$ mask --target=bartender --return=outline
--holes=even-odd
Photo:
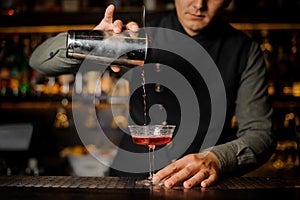
[[[275,139],[271,129],[272,125],[271,121],[272,109],[269,103],[267,88],[266,69],[263,56],[258,44],[241,31],[235,29],[227,23],[223,21],[221,17],[223,12],[229,4],[231,0],[174,0],[175,9],[166,16],[151,22],[146,26],[167,28],[177,31],[191,38],[202,46],[212,58],[220,73],[225,87],[226,95],[226,119],[221,135],[216,145],[207,150],[198,153],[209,125],[208,117],[201,118],[196,136],[187,150],[183,152],[181,157],[157,171],[152,182],[164,181],[165,186],[170,188],[181,182],[186,189],[198,185],[205,187],[212,186],[221,177],[226,176],[241,175],[256,168],[269,159],[275,147]],[[66,58],[66,33],[61,33],[56,36],[47,40],[34,50],[30,60],[30,65],[40,72],[50,75],[55,75],[65,73],[76,72],[81,64],[80,60]],[[192,66],[184,59],[169,52],[153,49],[148,53],[147,62],[158,63],[170,66],[181,73],[191,84],[198,98],[201,116],[210,116],[210,102],[207,88],[201,76],[197,76]],[[176,110],[177,102],[169,99],[174,97],[171,91],[166,88],[160,93],[155,92],[155,85],[148,84],[147,91],[149,105],[160,104],[166,108],[168,124],[180,125],[180,110]],[[116,8],[112,5],[108,5],[103,20],[94,28],[102,30],[112,30],[117,33],[122,31],[123,24],[122,20],[114,20],[113,15]],[[141,90],[137,90],[130,100],[130,112],[132,119],[139,123],[143,122]],[[141,147],[132,143],[130,137],[125,135],[120,147],[124,149],[137,152],[141,151]],[[136,32],[139,28],[137,23],[131,22],[126,25],[126,28]],[[231,128],[231,120],[235,115],[238,127],[236,131]],[[112,169],[110,175],[133,175]],[[123,157],[117,154],[115,163],[118,159]]]

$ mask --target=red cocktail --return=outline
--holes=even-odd
[[[162,145],[164,145],[172,141],[172,136],[176,126],[172,125],[146,125],[142,126],[136,125],[130,125],[129,128],[133,142],[139,145],[143,145],[148,146],[149,150],[149,178],[145,180],[139,181],[138,184],[142,184],[148,186],[153,185],[152,180],[154,168],[154,154],[155,146]],[[151,150],[152,152],[152,157],[151,154]]]

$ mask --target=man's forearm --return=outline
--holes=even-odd
[[[67,73],[75,73],[80,65],[81,61],[80,60],[72,59],[66,57],[66,39],[67,37],[65,32],[59,34],[52,38],[48,39],[37,47],[32,54],[29,63],[31,67],[35,69],[39,72],[43,74],[50,75],[57,75]]]
[[[253,169],[258,166],[267,161],[274,150],[275,145],[275,141],[271,133],[267,133],[266,131],[262,130],[249,130],[249,134],[246,134],[239,138],[230,142],[216,146],[211,150],[217,157],[220,165],[221,171],[220,170],[221,175],[228,174],[241,174]]]

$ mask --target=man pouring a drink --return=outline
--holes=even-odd
[[[174,0],[175,9],[166,16],[148,23],[146,27],[159,27],[175,31],[201,45],[209,55],[215,64],[221,76],[226,93],[225,102],[226,114],[220,135],[215,145],[202,151],[200,149],[210,125],[218,122],[210,122],[208,116],[212,115],[210,93],[209,89],[205,82],[206,78],[202,77],[186,59],[167,51],[160,49],[149,49],[145,63],[158,63],[172,67],[188,80],[196,94],[200,111],[200,118],[195,120],[199,120],[196,134],[188,148],[182,152],[180,157],[175,160],[170,160],[168,164],[157,171],[152,178],[153,184],[163,181],[165,186],[171,188],[176,185],[182,183],[184,188],[191,188],[195,186],[208,187],[216,183],[221,177],[228,176],[242,175],[256,168],[268,160],[274,150],[275,144],[271,121],[272,109],[269,103],[267,88],[266,70],[263,56],[257,43],[240,31],[235,29],[221,18],[223,12],[229,4],[231,0]],[[66,33],[61,33],[41,44],[31,55],[30,66],[46,74],[55,74],[76,72],[80,66],[81,60],[66,57]],[[172,91],[163,85],[158,89],[158,84],[146,84],[147,112],[151,105],[158,104],[163,106],[167,114],[167,118],[165,122],[169,125],[175,125],[179,130],[181,119],[180,103]],[[143,88],[141,87],[133,93],[129,101],[131,117],[136,124],[143,126],[145,121],[144,112]],[[123,31],[124,25],[121,20],[114,20],[115,6],[109,5],[106,9],[104,17],[94,30],[112,31],[117,34]],[[138,152],[143,148],[133,142],[131,137],[125,136],[119,147],[127,150]],[[136,22],[131,22],[125,25],[126,29],[134,32],[140,30]],[[134,175],[111,169],[111,175],[126,176]],[[237,129],[232,129],[231,121],[234,116],[237,122]],[[148,123],[152,119],[147,115]],[[122,158],[121,154],[114,159]],[[188,49],[188,45],[180,47]],[[189,134],[177,132],[175,136],[179,134]]]

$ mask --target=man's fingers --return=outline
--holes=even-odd
[[[114,33],[118,33],[122,32],[123,22],[120,20],[115,20],[113,23],[113,29]]]
[[[190,189],[190,188],[199,184],[208,177],[209,173],[203,170],[201,170],[189,179],[183,183],[183,185],[186,189]]]
[[[168,187],[172,187],[177,184],[189,178],[195,174],[198,169],[197,168],[195,165],[187,165],[176,173],[175,173],[169,178],[165,181],[165,186]]]
[[[182,158],[174,162],[162,169],[158,171],[155,175],[153,179],[153,182],[156,183],[162,180],[167,179],[172,176],[183,168],[185,167],[186,162],[185,158]]]
[[[123,22],[120,20],[114,20],[113,16],[115,11],[115,6],[112,4],[108,6],[105,11],[104,17],[100,23],[93,29],[98,30],[102,30],[106,31],[111,30],[115,33],[121,33],[123,29]],[[135,32],[137,32],[139,28],[136,22],[130,22],[126,25],[126,29]]]
[[[137,23],[133,22],[128,22],[130,23],[126,24],[126,29],[129,30],[136,32],[139,30],[139,27]]]
[[[103,20],[104,21],[107,23],[108,23],[112,24],[113,22],[113,16],[115,8],[114,5],[110,4],[112,5],[110,5],[106,8]]]
[[[207,187],[213,185],[217,181],[218,177],[218,172],[219,166],[217,166],[215,157],[210,154],[205,155],[207,156],[201,157],[197,154],[190,154],[174,162],[161,170],[157,172],[153,179],[153,182],[156,183],[164,180],[165,186],[169,188],[174,186],[183,181],[184,181],[183,186],[188,189],[200,184],[203,187]]]
[[[201,182],[201,186],[203,187],[207,187],[212,185],[216,182],[218,178],[217,179],[217,174],[211,174],[209,177]]]
[[[212,174],[208,175],[208,172],[200,171],[192,177],[183,183],[184,188],[189,189],[193,187],[199,185],[197,184],[201,184],[201,187],[208,187],[214,184],[217,180],[217,176],[216,174]]]
[[[117,65],[111,65],[110,67],[112,71],[117,73],[121,71],[121,67]]]
[[[177,167],[175,165],[171,164],[157,172],[154,176],[152,181],[155,183],[157,183],[173,174],[173,173],[177,171]]]
[[[114,5],[110,4],[112,5],[110,5],[106,8],[104,16],[100,23],[96,26],[93,28],[96,30],[112,30],[113,28],[113,16],[115,9]]]

